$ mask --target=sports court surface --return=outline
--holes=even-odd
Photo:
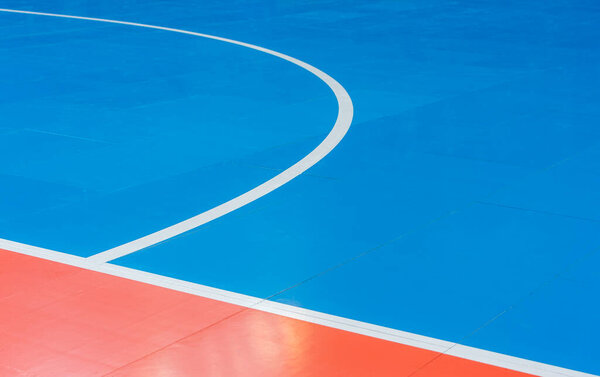
[[[0,377],[141,376],[145,377],[216,376],[274,376],[512,377],[532,375],[563,377],[600,375],[600,3],[596,0],[501,1],[381,0],[357,1],[71,0],[0,0]]]

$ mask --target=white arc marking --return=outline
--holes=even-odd
[[[353,113],[352,103],[348,94],[339,83],[323,72],[292,57],[253,45],[214,36],[175,29],[142,24],[85,17],[5,9],[0,8],[0,12],[18,13],[87,20],[137,26],[194,35],[244,46],[285,59],[310,71],[327,83],[336,95],[339,106],[338,118],[331,132],[315,150],[291,167],[277,176],[252,190],[232,200],[190,219],[160,231],[89,258],[84,258],[69,254],[15,242],[10,240],[0,239],[0,249],[6,250],[124,278],[237,305],[355,333],[443,353],[465,359],[497,366],[520,372],[547,377],[600,377],[590,374],[488,351],[428,337],[318,312],[262,299],[120,266],[104,262],[141,249],[194,228],[232,211],[261,197],[286,183],[309,168],[329,153],[342,139],[350,126]]]
[[[312,151],[299,161],[276,176],[256,187],[226,202],[200,214],[179,223],[127,243],[91,256],[88,260],[98,263],[107,262],[166,240],[207,223],[244,206],[260,198],[287,183],[314,165],[332,151],[344,137],[350,126],[353,116],[353,107],[351,99],[347,92],[335,79],[309,64],[287,55],[275,51],[251,44],[211,35],[172,28],[129,22],[87,17],[7,9],[0,8],[0,12],[6,12],[64,18],[94,21],[148,28],[185,34],[226,42],[259,51],[280,58],[296,65],[312,73],[328,85],[336,97],[339,109],[337,119],[332,129],[325,139]]]

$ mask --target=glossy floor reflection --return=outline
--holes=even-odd
[[[112,261],[116,265],[293,306],[568,369],[571,377],[580,372],[600,374],[596,343],[600,335],[600,278],[600,128],[600,50],[599,5],[589,0],[530,2],[498,1],[268,1],[170,1],[4,0],[1,7],[139,22],[206,33],[256,44],[308,62],[338,80],[352,97],[356,116],[347,135],[333,152],[304,174],[274,192],[234,212],[177,237]],[[311,151],[332,128],[339,108],[329,87],[308,72],[260,52],[201,38],[111,24],[0,12],[0,137],[0,238],[86,258],[189,218],[242,193],[272,177]],[[60,301],[69,312],[87,311],[75,321],[100,320],[101,314],[121,316],[109,335],[95,325],[77,336],[60,326],[61,312],[11,325],[17,318],[11,308],[0,312],[6,318],[0,370],[9,376],[20,368],[43,377],[54,359],[109,336],[123,351],[116,355],[105,344],[62,366],[89,361],[101,376],[193,331],[171,318],[171,311],[201,299],[164,291],[166,303],[155,307],[153,289],[134,283],[142,292],[131,303],[132,310],[150,310],[131,317],[100,302],[127,301],[122,292],[100,288],[98,302]],[[242,314],[200,333],[213,340],[203,344],[201,335],[160,352],[128,367],[131,373],[140,373],[165,359],[184,368],[200,368],[178,358],[178,352],[217,344],[217,328],[232,328],[244,335],[252,331],[252,317],[261,328],[261,346],[223,341],[229,347],[248,347],[264,356],[245,362],[268,375],[284,368],[304,368],[279,337],[279,326],[300,326],[335,338],[355,336],[246,310]],[[12,283],[0,287],[4,300],[19,300],[18,308],[32,310],[79,288],[55,280],[54,275],[27,258],[35,274],[20,274],[24,285],[57,284],[57,292],[29,290],[33,298],[12,294],[23,287]],[[325,368],[343,359],[365,375],[362,363],[385,366],[397,376],[410,375],[416,364],[396,365],[383,348],[380,354],[349,358],[334,353],[314,367]],[[122,338],[113,333],[166,309],[153,336]],[[217,322],[233,308],[213,302],[204,314],[191,309],[194,330]],[[47,361],[14,366],[34,340],[16,341],[27,334],[45,346],[31,351]],[[438,369],[437,376],[468,375],[452,362],[453,371]],[[0,279],[17,278],[11,264],[3,264]],[[89,275],[55,265],[71,277]],[[386,343],[357,337],[376,349]],[[198,360],[204,369],[215,365],[210,358]],[[455,359],[440,356],[433,366]],[[306,340],[310,349],[327,346]],[[418,352],[415,364],[429,358]],[[51,346],[64,335],[66,344]],[[278,363],[260,364],[281,357]]]
[[[40,259],[0,250],[0,317],[0,375],[16,377],[47,376],[267,376],[397,376],[413,374],[420,376],[482,376],[514,377],[527,375],[437,353],[318,325],[128,280]]]

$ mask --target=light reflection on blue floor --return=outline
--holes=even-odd
[[[275,192],[231,214],[174,239],[117,260],[118,264],[255,296],[590,373],[600,373],[594,345],[600,335],[599,316],[600,186],[599,28],[595,27],[600,8],[592,1],[446,3],[434,0],[399,2],[241,2],[226,10],[217,2],[149,2],[142,10],[133,2],[39,4],[8,0],[6,6],[128,20],[193,30],[254,43],[305,60],[336,78],[351,94],[356,110],[353,126],[338,148],[312,169]],[[149,31],[67,21],[1,15],[0,66],[17,74],[3,77],[1,83],[15,90],[0,93],[0,154],[7,163],[0,166],[0,197],[12,199],[0,202],[1,237],[84,255],[118,244],[199,213],[271,177],[313,149],[333,125],[337,108],[328,87],[298,68],[265,55],[214,42]]]

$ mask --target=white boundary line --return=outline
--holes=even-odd
[[[258,310],[346,331],[445,354],[457,357],[534,375],[549,377],[599,377],[594,375],[519,358],[406,332],[297,307],[206,286],[133,269],[108,263],[97,263],[86,258],[35,247],[6,240],[0,239],[0,249],[7,250],[106,274],[148,284]]]
[[[199,36],[230,43],[254,49],[282,58],[310,71],[330,86],[337,98],[339,107],[338,117],[333,129],[318,147],[297,163],[275,177],[250,191],[199,215],[165,229],[96,255],[90,258],[85,258],[3,239],[0,239],[0,249],[11,251],[56,262],[191,294],[321,325],[446,354],[470,360],[530,374],[549,377],[596,377],[589,374],[479,349],[441,340],[292,306],[163,276],[111,264],[106,262],[157,243],[213,220],[245,205],[263,196],[288,182],[312,166],[334,149],[348,131],[353,115],[353,109],[351,99],[343,87],[327,74],[308,64],[283,54],[257,46],[220,37],[176,29],[129,22],[47,13],[5,9],[0,8],[0,12],[18,13],[95,21],[143,27]]]
[[[64,18],[110,23],[154,29],[196,36],[238,45],[262,52],[282,59],[294,64],[310,72],[327,84],[336,97],[339,109],[336,121],[332,129],[325,139],[312,151],[299,161],[276,176],[249,191],[198,215],[166,228],[127,243],[93,255],[89,259],[98,263],[107,262],[158,243],[193,229],[218,218],[258,199],[287,183],[314,165],[332,151],[344,137],[350,126],[353,116],[353,107],[351,99],[347,92],[335,79],[309,64],[287,55],[275,51],[251,44],[211,35],[172,28],[145,24],[88,17],[7,9],[0,9],[0,12],[4,12]]]

